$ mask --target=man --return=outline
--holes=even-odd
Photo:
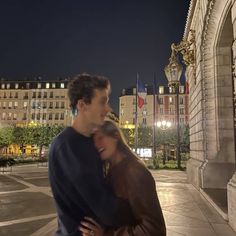
[[[68,127],[54,139],[51,145],[49,155],[49,177],[52,190],[55,200],[58,217],[58,228],[55,236],[78,236],[82,234],[78,229],[79,223],[85,216],[89,216],[95,219],[103,225],[107,227],[117,227],[123,225],[130,224],[131,212],[127,202],[115,197],[110,190],[106,188],[103,175],[102,164],[97,151],[95,148],[91,135],[96,127],[102,124],[107,113],[111,110],[108,102],[109,98],[110,86],[109,82],[105,77],[82,74],[74,78],[68,85],[68,95],[70,102],[71,109],[75,116],[72,127]],[[91,231],[91,236],[95,233]]]

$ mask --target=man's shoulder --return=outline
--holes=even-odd
[[[72,127],[67,127],[62,131],[53,139],[52,144],[55,144],[55,142],[57,146],[61,144],[69,143],[70,141],[75,139],[78,138],[78,134],[76,134],[76,133]]]

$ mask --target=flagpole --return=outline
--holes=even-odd
[[[137,72],[136,79],[136,104],[135,119],[135,151],[137,154],[138,140],[138,82],[139,76]]]
[[[156,88],[157,90],[156,81],[156,73],[154,73],[153,88],[153,158],[155,158],[156,150]]]

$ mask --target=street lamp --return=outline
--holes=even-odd
[[[169,64],[165,67],[164,72],[165,70],[165,74],[168,80],[168,85],[170,89],[171,92],[176,93],[176,110],[177,130],[177,139],[176,154],[177,164],[178,168],[181,168],[181,164],[180,147],[179,141],[180,139],[179,117],[179,82],[182,72],[183,68],[181,64],[179,64],[176,58],[176,54],[175,49],[174,51],[172,46],[172,52],[171,57],[169,60]]]
[[[164,130],[166,130],[171,127],[171,122],[163,120],[164,121],[160,121],[156,123],[156,126],[161,129]]]
[[[164,121],[158,121],[156,124],[157,127],[164,131],[165,131],[170,128],[172,124],[171,123],[171,122],[163,120]],[[166,144],[164,141],[163,146],[164,146],[163,151],[163,165],[165,165],[165,162],[167,158],[166,157]]]
[[[167,78],[169,87],[171,92],[176,94],[176,108],[177,130],[177,147],[176,154],[177,164],[178,168],[182,168],[181,167],[180,144],[179,143],[180,138],[179,119],[179,82],[183,69],[182,65],[177,61],[177,55],[180,51],[181,55],[182,53],[183,63],[187,66],[191,65],[194,69],[194,74],[195,72],[195,32],[192,30],[190,30],[191,34],[191,38],[189,40],[185,39],[184,39],[178,44],[177,45],[173,44],[171,46],[171,56],[169,59],[169,64],[164,68],[165,74]]]

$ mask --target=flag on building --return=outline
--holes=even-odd
[[[190,94],[189,93],[189,84],[186,78],[185,91],[186,91],[186,95]]]
[[[145,102],[145,100],[147,93],[145,86],[141,83],[139,79],[137,79],[137,99],[138,107],[141,109],[143,106]]]

